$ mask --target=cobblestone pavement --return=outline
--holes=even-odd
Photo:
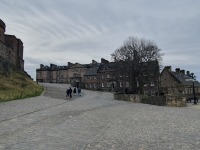
[[[200,150],[200,109],[195,109],[192,105],[184,108],[156,106],[144,104],[113,100],[113,96],[112,93],[107,93],[82,90],[82,97],[75,96],[71,99],[65,99],[65,91],[68,85],[62,84],[42,84],[47,90],[43,95],[38,97],[1,103],[0,104],[0,150],[169,150]]]

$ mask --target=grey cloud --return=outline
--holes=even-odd
[[[0,12],[0,18],[5,21],[7,28],[6,33],[15,35],[23,41],[24,45],[25,69],[32,74],[34,74],[34,70],[38,67],[40,63],[48,64],[52,62],[61,65],[65,65],[67,61],[85,63],[90,63],[91,59],[99,61],[101,57],[110,59],[110,54],[126,40],[130,36],[137,36],[155,41],[165,54],[163,61],[163,65],[170,65],[182,68],[190,68],[200,75],[199,71],[197,70],[199,62],[198,56],[199,54],[200,40],[199,36],[200,32],[199,26],[200,20],[200,10],[199,12],[200,1],[176,0],[163,1],[157,0],[152,1],[146,0],[129,0],[125,1],[117,0],[111,0],[103,2],[100,0],[61,0],[57,1],[51,0],[19,0],[2,0]]]

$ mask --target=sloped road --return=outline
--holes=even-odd
[[[165,107],[142,104],[119,101],[114,100],[112,93],[106,93],[82,90],[82,97],[75,96],[71,99],[65,99],[65,91],[68,85],[62,84],[42,84],[47,90],[43,96],[32,98],[8,102],[4,103],[0,103],[0,150],[113,150],[142,150],[146,149],[157,150],[166,150],[170,149],[177,150],[200,150],[200,110],[191,107],[185,108],[179,108]]]

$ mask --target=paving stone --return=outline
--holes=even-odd
[[[181,107],[168,107],[158,106],[114,100],[112,93],[94,91],[82,90],[82,97],[74,96],[70,99],[64,99],[66,89],[70,85],[62,84],[42,84],[48,89],[44,95],[38,97],[1,103],[0,104],[0,150],[53,150],[57,149],[62,150],[125,150],[146,150],[153,149],[166,150],[170,149],[177,150],[200,150],[200,109],[197,109],[198,106],[192,107],[192,106],[180,108]]]

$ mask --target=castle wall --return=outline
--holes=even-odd
[[[15,63],[18,67],[19,65],[18,61],[17,63],[18,55],[18,43],[17,38],[13,35],[5,35],[5,44],[12,49],[13,49],[14,55],[14,65]]]
[[[4,29],[0,27],[0,41],[5,42],[4,35]]]
[[[23,42],[19,39],[18,39],[13,35],[8,35],[4,34],[5,30],[5,26],[4,22],[0,19],[0,56],[8,62],[12,64],[17,68],[15,69],[24,70],[23,50]]]
[[[0,56],[2,57],[9,62],[13,64],[15,63],[15,61],[14,50],[9,47],[6,46],[5,43],[4,44],[1,40],[0,43]]]

